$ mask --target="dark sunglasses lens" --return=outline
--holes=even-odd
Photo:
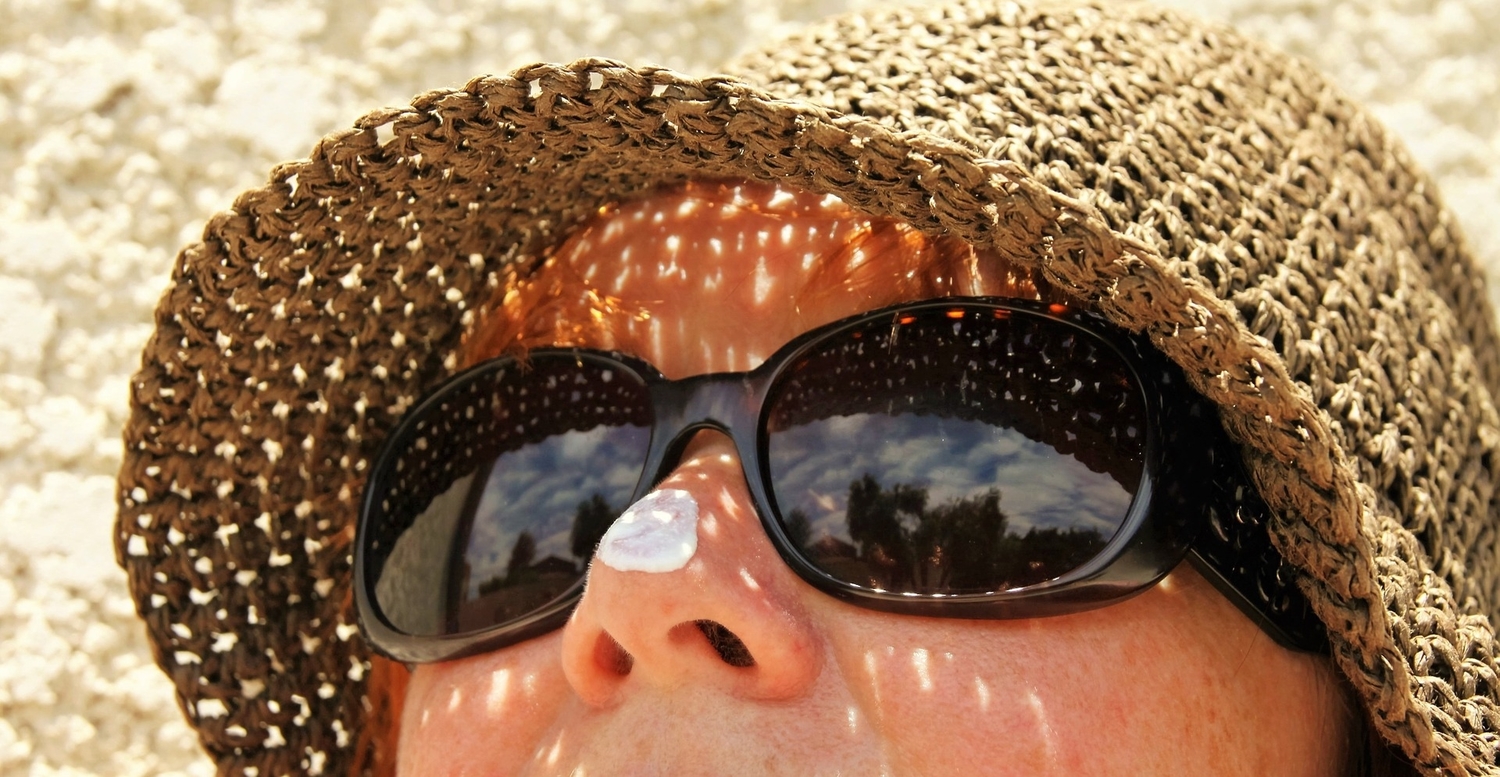
[[[1146,424],[1143,400],[1129,366],[1110,345],[1064,322],[1025,312],[972,307],[928,309],[870,322],[834,334],[791,363],[773,390],[764,450],[782,526],[810,563],[836,580],[876,590],[923,595],[980,594],[1025,587],[1055,578],[1092,560],[1117,532],[1128,512],[1142,477]]]
[[[627,504],[640,475],[649,442],[651,408],[642,378],[627,368],[594,355],[537,353],[523,366],[511,362],[476,373],[419,410],[421,423],[395,442],[400,456],[380,487],[378,519],[365,539],[374,600],[392,627],[414,636],[456,635],[484,630],[523,619],[552,603],[579,583],[600,537]]]

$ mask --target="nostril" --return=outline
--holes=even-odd
[[[604,671],[622,677],[629,674],[633,667],[634,658],[607,632],[601,631],[594,648],[594,660]]]
[[[741,639],[726,627],[712,620],[699,620],[694,622],[723,661],[735,667],[749,667],[755,665],[755,661],[750,651]]]

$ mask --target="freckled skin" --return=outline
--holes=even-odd
[[[688,565],[670,572],[624,572],[595,564],[580,606],[565,629],[505,650],[414,670],[401,724],[400,775],[945,775],[1191,775],[1312,777],[1336,774],[1348,714],[1327,660],[1280,649],[1186,565],[1160,585],[1125,603],[1072,616],[1018,621],[975,621],[888,615],[842,604],[801,582],[776,554],[755,515],[734,450],[720,434],[701,433],[662,487],[687,490],[700,505],[698,548]],[[652,320],[621,325],[611,345],[649,359],[671,377],[749,367],[800,332],[837,318],[899,301],[885,285],[805,300],[796,293],[808,275],[802,257],[838,245],[840,227],[821,222],[811,236],[794,217],[773,220],[740,209],[683,206],[684,195],[661,195],[613,214],[579,249],[543,271],[581,273],[628,310],[649,309]],[[692,622],[714,619],[740,637],[756,660],[753,667],[731,667],[716,654]],[[631,670],[623,675],[600,649],[605,633],[632,656]],[[982,277],[962,293],[994,291]],[[789,223],[791,243],[778,242]]]

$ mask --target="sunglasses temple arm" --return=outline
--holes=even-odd
[[[1261,605],[1249,597],[1214,564],[1202,556],[1196,548],[1189,548],[1187,559],[1198,573],[1211,583],[1215,588],[1281,646],[1299,652],[1324,653],[1327,649],[1326,634],[1314,625],[1318,621],[1309,613],[1297,613],[1293,620],[1299,621],[1303,628],[1286,628]],[[1306,608],[1305,602],[1299,602],[1297,606]]]

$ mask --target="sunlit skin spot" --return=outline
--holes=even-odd
[[[493,713],[498,713],[503,707],[508,696],[511,669],[496,670],[491,676],[491,681],[489,691],[486,697],[486,708]]]
[[[927,650],[919,648],[913,651],[912,658],[912,664],[917,676],[920,689],[924,691],[932,691],[933,685],[929,671],[929,654]]]
[[[741,579],[745,582],[746,586],[752,590],[760,590],[760,585],[754,578],[748,570],[742,567],[740,570]]]
[[[881,686],[879,681],[881,674],[877,656],[873,651],[865,653],[863,662],[865,671],[869,679],[869,684],[873,697],[873,703],[877,714],[882,709],[881,700]]]
[[[756,305],[762,305],[770,295],[773,285],[764,257],[757,262],[754,275],[754,301]]]
[[[450,712],[457,709],[462,702],[463,696],[463,692],[461,688],[454,688],[451,693],[448,702],[448,708]]]
[[[991,696],[989,688],[981,677],[975,676],[975,682],[976,694],[981,711],[988,712],[990,707],[991,700]]]
[[[1036,717],[1035,729],[1041,734],[1045,754],[1049,760],[1054,757],[1056,748],[1053,739],[1053,731],[1048,719],[1046,709],[1036,690],[1032,689],[1027,692],[1027,702]]]
[[[850,735],[858,734],[858,711],[854,706],[850,706],[847,711],[847,716]]]
[[[719,498],[720,509],[724,510],[727,516],[733,518],[738,518],[740,513],[741,508],[736,500],[736,496],[726,488],[720,491]]]
[[[562,743],[564,735],[560,734],[548,752],[546,759],[546,764],[550,767],[556,765],[561,752]]]
[[[699,526],[699,530],[704,534],[711,537],[716,536],[719,532],[719,525],[715,516],[711,513],[705,513],[700,517]]]

